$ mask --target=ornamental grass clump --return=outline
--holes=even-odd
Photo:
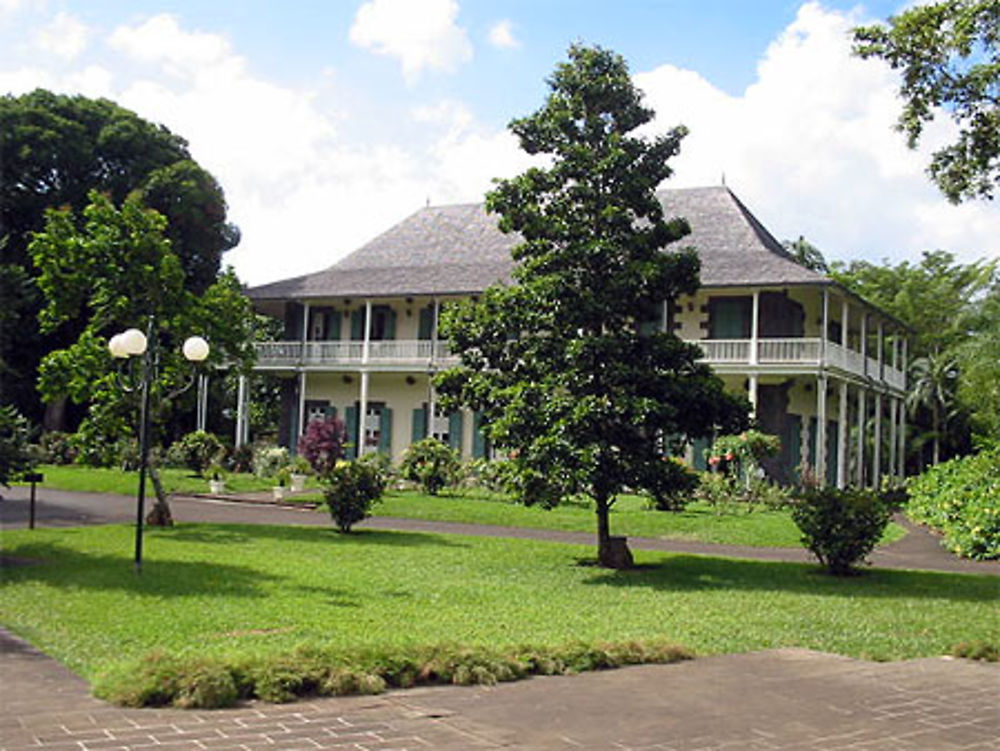
[[[792,518],[802,533],[802,542],[828,571],[835,576],[846,576],[855,573],[854,566],[865,559],[881,538],[891,517],[891,510],[877,495],[863,490],[823,487],[806,491],[792,509]]]

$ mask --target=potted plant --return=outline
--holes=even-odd
[[[207,468],[206,473],[208,477],[210,493],[214,495],[220,494],[225,491],[225,471],[221,465],[217,463],[213,463]]]
[[[290,471],[287,466],[282,468],[276,473],[275,478],[277,485],[272,487],[272,494],[274,501],[281,502],[284,498],[290,475]]]
[[[311,469],[309,462],[303,456],[297,456],[289,466],[290,473],[289,474],[291,492],[301,492],[304,488],[304,484]]]

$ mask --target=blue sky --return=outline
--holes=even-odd
[[[928,150],[951,135],[947,122],[931,127],[922,153],[909,152],[891,127],[897,112],[894,77],[884,66],[851,58],[848,38],[851,25],[881,19],[898,10],[899,3],[666,1],[473,0],[239,0],[0,0],[0,92],[22,93],[37,86],[112,99],[188,138],[195,157],[221,180],[244,240],[227,258],[252,284],[323,268],[425,203],[479,201],[491,177],[512,175],[528,163],[504,128],[508,121],[538,108],[546,92],[545,79],[573,40],[599,44],[621,52],[658,115],[657,130],[682,122],[692,128],[668,187],[726,182],[779,238],[808,237],[831,258],[915,259],[923,249],[946,248],[966,259],[997,255],[1000,217],[994,204],[948,205],[922,175]]]

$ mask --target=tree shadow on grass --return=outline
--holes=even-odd
[[[446,547],[469,547],[466,543],[460,542],[447,535],[431,533],[368,529],[358,529],[346,534],[339,532],[333,528],[293,526],[183,523],[170,528],[151,529],[148,533],[180,542],[196,542],[204,544],[245,544],[254,540],[273,540],[295,544],[335,544],[339,545],[370,544],[404,547],[431,546]]]
[[[862,568],[859,576],[837,577],[828,574],[817,565],[719,558],[677,554],[672,554],[657,564],[647,564],[625,571],[602,570],[584,581],[585,586],[645,587],[670,592],[723,590],[738,591],[782,592],[815,596],[903,599],[923,598],[976,603],[995,602],[1000,595],[1000,579],[994,576]]]
[[[225,597],[263,597],[268,595],[267,586],[280,578],[256,569],[227,563],[165,559],[147,556],[139,574],[135,571],[130,548],[123,547],[121,553],[116,555],[86,552],[49,541],[24,543],[16,547],[17,558],[37,561],[37,565],[4,568],[3,583],[12,585],[26,581],[36,581],[60,588],[79,590],[121,590],[140,597],[216,596]]]

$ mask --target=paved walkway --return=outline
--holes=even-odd
[[[11,634],[0,629],[0,751],[51,749],[340,749],[356,751],[419,749],[521,749],[547,751],[995,751],[1000,750],[1000,665],[940,658],[879,664],[795,649],[703,658],[675,665],[638,667],[569,677],[540,678],[489,688],[438,687],[395,692],[380,696],[314,700],[287,705],[252,703],[228,711],[125,710],[91,698],[86,682]],[[38,507],[39,526],[132,521],[135,501],[127,497],[45,491]],[[187,521],[330,525],[324,513],[177,498],[172,505],[176,519]],[[952,570],[949,556],[919,530],[876,554],[876,565]],[[373,525],[432,531],[537,537],[546,540],[592,543],[592,536],[375,519]],[[710,554],[731,554],[802,561],[801,551],[770,551],[632,539],[632,546]],[[28,513],[20,488],[0,502],[0,527],[24,526]],[[995,564],[980,564],[967,570],[1000,573]]]

